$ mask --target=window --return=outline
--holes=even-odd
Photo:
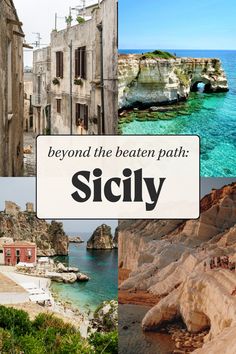
[[[11,256],[11,251],[12,250],[8,249],[6,251],[6,256]]]
[[[77,78],[79,77],[83,79],[86,79],[87,64],[86,55],[86,47],[81,47],[75,50],[75,77]]]
[[[86,130],[88,130],[88,106],[83,104],[76,103],[76,126],[84,126],[82,127]]]
[[[16,256],[18,256],[19,258],[20,254],[20,250],[18,248],[16,251]]]
[[[56,52],[56,77],[63,78],[63,52],[59,51],[60,52]]]
[[[60,115],[61,111],[61,99],[56,99],[57,105],[57,113],[59,113]]]
[[[26,254],[28,258],[28,260],[30,260],[32,256],[32,250],[30,249],[28,249],[26,253]]]
[[[37,94],[38,92],[37,102],[39,105],[41,102],[40,103],[41,99],[41,76],[38,76],[37,79],[38,83],[37,81],[37,89],[38,87]]]

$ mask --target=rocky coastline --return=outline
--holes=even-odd
[[[69,243],[81,244],[85,242],[86,241],[82,240],[80,236],[69,236],[68,239],[69,239]]]
[[[200,105],[188,105],[188,100],[194,99],[194,92],[197,96],[198,84],[202,84],[205,93],[215,94],[228,91],[228,81],[220,60],[216,58],[182,58],[176,57],[166,52],[154,51],[153,53],[135,54],[123,54],[119,56],[118,74],[119,78],[119,111],[118,134],[122,134],[127,125],[133,122],[160,121],[166,121],[175,119],[179,117],[190,116],[192,112],[200,109]],[[160,57],[154,53],[162,54]]]
[[[193,351],[199,354],[206,354],[210,352],[218,353],[224,349],[221,345],[223,337],[228,348],[227,353],[233,354],[235,349],[233,339],[236,334],[236,290],[235,254],[236,246],[236,182],[213,191],[201,200],[201,214],[199,219],[183,221],[179,220],[137,220],[120,222],[119,229],[119,268],[129,270],[127,279],[123,279],[119,287],[121,292],[147,292],[160,298],[148,311],[142,321],[142,327],[144,331],[150,331],[162,328],[166,329],[166,325],[181,318],[186,329],[184,340],[176,336],[177,353]]]
[[[86,282],[90,280],[90,278],[86,275],[80,272],[78,268],[74,267],[67,267],[65,266],[61,263],[56,263],[55,264],[53,260],[50,260],[50,261],[47,265],[43,267],[38,264],[35,266],[31,268],[25,267],[24,266],[16,267],[16,272],[20,274],[23,274],[35,277],[40,277],[47,278],[55,282],[64,283],[68,284],[68,283],[72,284],[76,282]]]
[[[171,104],[179,102],[188,99],[190,91],[194,92],[197,91],[197,83],[202,82],[205,86],[205,92],[209,93],[228,92],[228,82],[220,60],[216,58],[180,58],[171,56],[170,58],[164,59],[154,55],[153,52],[148,55],[130,54],[125,55],[123,54],[119,56],[118,63],[119,93],[119,109],[132,108],[147,108],[153,106]]]
[[[41,220],[37,218],[32,203],[27,203],[26,210],[22,211],[18,205],[13,202],[7,201],[5,204],[5,210],[0,213],[0,237],[5,237],[13,239],[13,241],[24,241],[36,243],[37,247],[37,256],[46,256],[50,257],[57,256],[64,256],[68,255],[69,241],[67,236],[63,228],[63,224],[59,222],[53,221],[49,223],[45,220]]]
[[[90,238],[87,243],[87,249],[90,250],[111,250],[115,248],[115,242],[114,244],[113,236],[111,231],[111,227],[105,224],[101,225],[102,226],[97,227]]]

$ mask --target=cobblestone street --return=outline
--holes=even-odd
[[[36,159],[36,141],[32,132],[26,133],[25,131],[24,136],[24,149],[31,150],[31,145],[32,147],[32,153],[28,154],[24,154],[24,176],[28,176],[27,177],[36,175],[36,165],[35,167]]]

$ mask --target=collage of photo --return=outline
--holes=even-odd
[[[204,2],[189,0],[172,1],[102,0],[32,0],[0,0],[0,354],[7,354],[223,354],[236,354],[236,316],[236,43],[235,0],[208,0]],[[80,141],[81,136],[111,135],[126,136],[168,136],[197,135],[200,139],[200,216],[197,220],[181,219],[124,219],[100,219],[94,214],[91,219],[55,220],[38,218],[36,210],[36,162],[37,158],[36,139],[40,135],[54,136],[73,135]]]

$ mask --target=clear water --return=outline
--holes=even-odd
[[[175,348],[175,345],[169,334],[159,333],[154,331],[152,332],[143,332],[141,325],[142,320],[149,309],[150,308],[142,306],[134,305],[119,305],[119,354],[171,354]]]
[[[103,301],[117,299],[118,295],[118,254],[117,250],[105,251],[99,251],[91,250],[87,251],[86,242],[82,244],[70,244],[69,253],[69,257],[56,257],[56,259],[68,266],[77,267],[79,268],[81,272],[86,274],[92,279],[85,283],[64,284],[58,283],[52,283],[52,290],[56,292],[62,300],[70,301],[72,305],[79,308],[80,310],[85,312],[89,311],[94,311]],[[82,238],[86,241],[90,235],[81,233]]]
[[[230,89],[228,93],[206,94],[202,92],[192,93],[189,100],[183,107],[184,111],[188,111],[189,115],[179,115],[175,118],[167,121],[143,121],[145,122],[135,121],[126,125],[123,130],[123,134],[179,134],[198,134],[201,138],[201,175],[207,177],[234,177],[236,174],[236,51],[222,51],[178,50],[167,50],[179,56],[200,58],[202,57],[217,58],[221,59],[225,71],[228,79]],[[148,50],[121,50],[122,53],[131,53],[144,52]]]

